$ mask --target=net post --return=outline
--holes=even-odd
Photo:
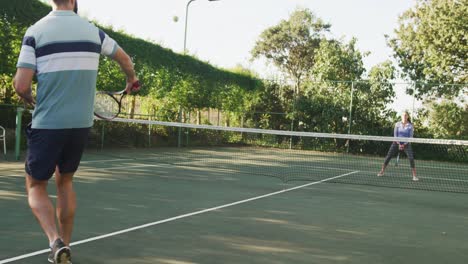
[[[351,134],[352,116],[353,99],[354,87],[354,81],[351,81],[351,94],[349,110],[349,117],[348,134]],[[348,141],[347,148],[347,152],[349,152],[349,139]]]
[[[181,147],[182,137],[182,129],[180,126],[178,129],[178,138],[177,145],[179,149]],[[182,121],[182,107],[180,106],[179,105],[178,121],[180,124]]]
[[[293,138],[294,137],[290,136],[289,149],[292,149],[292,144]],[[294,125],[294,117],[293,120],[291,122],[291,131],[294,131],[293,127]]]
[[[353,98],[354,88],[354,81],[352,81],[351,84],[350,106],[349,109],[349,119],[348,134],[351,134],[352,117]]]
[[[148,128],[148,147],[151,148],[151,130],[152,126],[151,122],[153,118],[152,117],[151,113],[148,118],[150,122],[149,121]]]
[[[189,133],[190,131],[187,127],[185,134],[186,132],[186,145],[188,148],[189,142]],[[191,113],[189,110],[188,114],[188,118],[189,122],[188,123],[190,123]],[[184,118],[184,122],[187,123],[186,121]]]
[[[244,112],[241,117],[241,128],[245,127],[244,126]],[[243,132],[241,132],[241,137],[243,140]]]
[[[101,133],[101,151],[103,151],[104,147],[105,131],[105,122],[102,122]]]
[[[415,115],[414,110],[415,112],[415,95],[417,87],[417,81],[414,82],[414,87],[412,95],[412,103],[411,118],[413,118],[414,120]]]
[[[293,97],[293,108],[292,113],[291,128],[291,132],[295,131],[294,130],[294,124],[295,116],[296,104],[297,96],[296,87],[294,88]],[[290,135],[289,149],[292,149],[293,139],[292,135],[291,137]],[[297,86],[297,90],[299,89]]]
[[[22,116],[23,112],[25,109],[21,107],[17,107],[16,121],[15,140],[15,157],[17,161],[20,159],[21,138],[22,122]]]

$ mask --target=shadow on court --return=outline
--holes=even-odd
[[[75,185],[78,197],[78,207],[73,241],[80,243],[73,247],[74,264],[113,263],[152,263],[171,264],[218,263],[465,263],[468,258],[468,207],[465,194],[396,188],[386,188],[359,184],[380,179],[366,171],[342,177],[342,183],[311,183],[354,171],[359,167],[354,160],[343,166],[334,156],[319,156],[314,160],[322,166],[306,166],[301,154],[287,160],[282,156],[271,158],[272,152],[253,152],[249,155],[225,152],[217,154],[204,150],[182,155],[163,149],[160,154],[152,156],[148,153],[139,156],[137,151],[123,155],[88,152],[76,176]],[[47,241],[28,208],[24,188],[23,164],[19,162],[1,162],[0,167],[0,208],[2,212],[0,236],[0,261],[45,249]],[[47,263],[46,253],[17,260],[10,263]],[[313,174],[322,176],[305,181],[282,182],[290,171],[297,177],[307,177]],[[113,236],[113,232],[147,224],[155,224]],[[345,182],[346,177],[363,177],[362,182]],[[224,205],[221,209],[202,213],[201,210]],[[290,191],[277,193],[297,186],[303,187]],[[409,177],[401,180],[412,184]]]

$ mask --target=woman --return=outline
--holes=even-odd
[[[409,159],[413,177],[413,181],[419,181],[418,177],[416,176],[416,172],[413,152],[410,142],[393,142],[388,152],[381,170],[378,174],[378,176],[383,176],[386,168],[392,157],[399,151],[404,151]],[[404,111],[402,114],[402,121],[397,123],[396,124],[394,130],[394,137],[404,137],[413,138],[414,128],[410,120],[408,112]]]

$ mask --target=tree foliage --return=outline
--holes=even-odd
[[[15,93],[11,83],[12,83],[13,75],[16,70],[16,64],[18,55],[20,50],[20,46],[22,39],[22,35],[23,31],[15,18],[10,17],[6,14],[0,14],[0,88],[0,95],[2,95],[4,103],[9,104],[18,102],[19,98],[15,97]]]
[[[423,117],[421,123],[426,125],[429,133],[436,138],[463,139],[468,139],[468,105],[466,104],[463,106],[452,101],[444,100],[443,101],[430,103],[428,107],[419,114]]]
[[[116,31],[111,28],[97,25],[115,40],[131,55],[135,65],[135,69],[143,85],[138,95],[142,97],[141,102],[143,113],[153,113],[157,110],[164,112],[166,117],[173,117],[180,107],[188,111],[195,109],[210,107],[220,107],[228,102],[222,102],[217,94],[242,94],[253,90],[262,82],[252,75],[244,72],[236,72],[218,68],[190,56],[176,53],[171,50],[150,42],[133,37],[123,32]],[[37,0],[18,0],[12,1],[0,0],[0,65],[1,83],[2,87],[8,87],[15,70],[15,66],[21,46],[21,40],[26,28],[50,12],[50,7]],[[101,59],[97,85],[98,90],[121,90],[125,84],[125,78],[116,63],[108,59]],[[134,112],[135,101],[133,97],[129,111]],[[10,102],[7,97],[3,102]]]
[[[149,114],[161,120],[176,121],[181,115],[186,117],[196,111],[199,123],[202,110],[218,109],[222,111],[226,124],[272,129],[335,133],[346,133],[390,136],[397,114],[388,107],[395,97],[393,80],[396,70],[390,61],[383,62],[366,71],[362,59],[367,55],[356,47],[357,40],[332,39],[326,36],[332,25],[323,22],[308,9],[297,9],[289,18],[264,31],[251,52],[253,58],[264,57],[275,65],[290,79],[286,82],[260,80],[255,73],[238,65],[233,69],[228,70],[216,68],[191,56],[179,54],[160,46],[105,27],[102,28],[131,55],[138,75],[144,85],[137,98],[133,97],[126,102],[128,114],[132,117],[136,106],[141,114]],[[455,96],[466,89],[464,84],[441,86],[440,82],[466,82],[466,37],[459,32],[466,31],[466,18],[461,15],[467,8],[459,6],[468,0],[418,0],[417,6],[404,14],[400,19],[400,26],[396,31],[396,38],[388,40],[404,72],[414,80],[424,80],[415,86],[419,97],[434,95]],[[29,25],[48,13],[51,8],[35,0],[20,0],[10,1],[0,0],[0,96],[3,103],[17,103],[10,85],[24,32]],[[417,126],[426,136],[466,138],[468,110],[466,104],[447,101],[433,101],[420,115]],[[97,85],[100,90],[121,90],[125,77],[116,63],[109,59],[101,59]],[[458,10],[448,10],[449,6]]]
[[[328,31],[331,26],[315,16],[309,9],[298,9],[292,13],[288,20],[283,20],[277,25],[269,28],[263,31],[251,52],[253,59],[264,57],[271,62],[290,77],[295,83],[295,92],[300,92],[301,82],[309,76],[310,70],[313,66],[315,62],[316,51],[319,49],[321,43],[324,38],[324,33]]]
[[[348,43],[344,43],[343,41],[333,40],[327,40],[323,39],[320,43],[320,45],[316,52],[315,60],[313,68],[311,68],[311,76],[313,80],[357,80],[361,78],[365,71],[362,59],[367,54],[364,54],[356,48],[356,44],[357,40],[354,38]]]
[[[394,84],[392,81],[395,77],[396,70],[390,61],[386,61],[371,68],[368,75],[368,79],[363,82],[357,82],[355,86],[356,91],[354,97],[353,106],[352,131],[359,133],[366,132],[366,134],[391,136],[396,114],[394,110],[388,107],[393,101],[395,97]]]
[[[415,7],[405,12],[399,19],[399,26],[395,31],[396,37],[389,39],[388,44],[393,48],[395,57],[406,76],[413,80],[423,82],[416,88],[419,98],[425,95],[448,96],[457,96],[461,92],[467,92],[468,74],[467,70],[468,52],[467,34],[468,30],[468,0],[418,0]],[[466,84],[453,86],[443,85],[424,85],[423,83],[439,83]]]
[[[368,80],[362,80],[365,72],[362,59],[365,55],[355,47],[356,40],[352,39],[349,43],[337,40],[329,41],[322,41],[316,57],[316,63],[312,69],[311,80],[306,82],[305,93],[298,101],[297,107],[299,116],[297,118],[302,121],[304,128],[308,126],[311,131],[324,132],[347,133],[351,127],[351,132],[369,134],[382,134],[389,125],[389,115],[393,115],[393,111],[387,108],[388,104],[392,102],[395,95],[393,84],[389,81],[394,78],[395,69],[389,61],[380,64],[373,67],[368,74]],[[354,80],[352,81],[338,81],[336,80]]]

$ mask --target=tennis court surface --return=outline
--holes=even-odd
[[[122,123],[122,126],[112,127],[108,124],[104,138],[101,124],[96,125],[75,182],[78,204],[72,248],[74,263],[151,263],[174,264],[211,263],[466,263],[468,259],[468,165],[466,161],[466,146],[459,142],[446,145],[413,142],[419,181],[412,182],[408,159],[402,157],[398,165],[391,162],[384,177],[376,177],[390,143],[384,140],[376,145],[369,139],[321,138],[316,135],[260,134],[256,132],[204,130],[200,127],[164,128],[155,123],[137,124]],[[0,263],[47,263],[47,241],[29,209],[24,189],[24,165],[20,162],[2,161],[0,165],[0,208],[2,212],[0,238]],[[444,152],[440,161],[423,155],[430,150]],[[130,126],[142,130],[140,137],[137,131],[130,133]],[[53,185],[51,181],[50,190],[54,200]],[[139,141],[130,144],[128,137]],[[125,137],[119,137],[120,133],[127,133]]]

